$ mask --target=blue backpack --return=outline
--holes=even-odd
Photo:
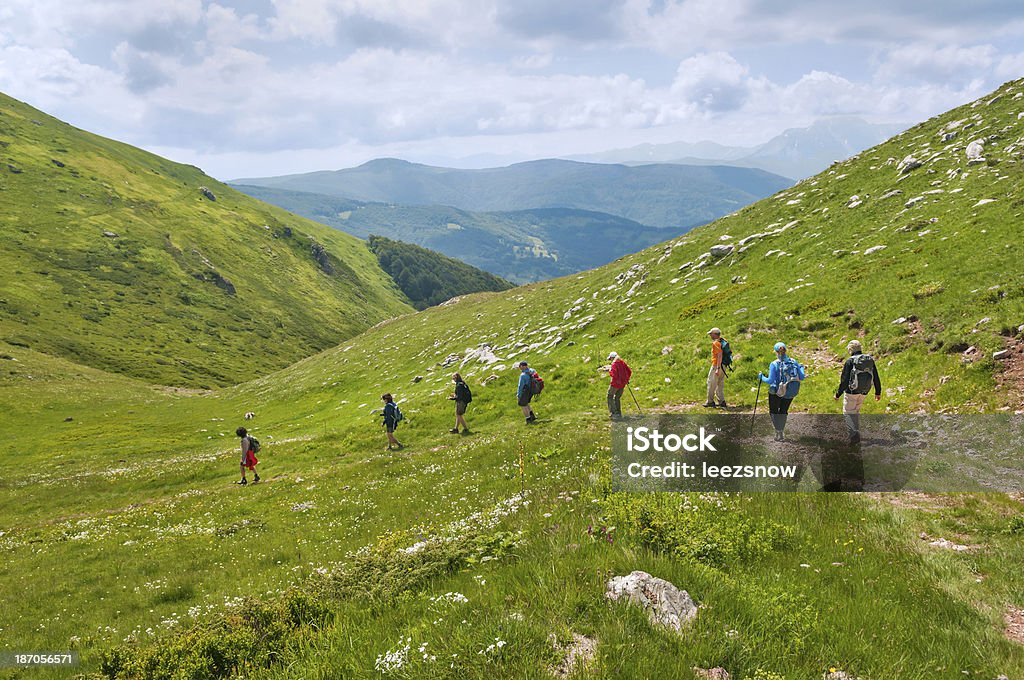
[[[731,371],[731,367],[733,358],[733,355],[730,343],[723,338],[720,338],[720,344],[722,352],[722,361],[721,363],[722,367]]]
[[[798,362],[788,357],[783,361],[775,360],[779,363],[780,375],[780,379],[776,392],[777,396],[788,399],[793,399],[798,394],[804,374],[803,368]]]

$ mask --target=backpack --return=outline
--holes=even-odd
[[[253,453],[253,454],[257,453],[261,450],[261,446],[260,442],[256,438],[251,435],[248,435],[249,443],[249,451]]]
[[[791,399],[798,395],[802,379],[800,375],[800,366],[795,360],[788,358],[780,363],[780,380],[776,392],[777,396],[788,399]]]
[[[720,344],[722,352],[722,360],[721,364],[723,368],[729,369],[731,371],[731,367],[733,356],[731,346],[729,342],[723,338],[720,338]]]
[[[531,390],[534,395],[539,395],[543,391],[544,387],[544,381],[535,370],[531,375]]]
[[[471,391],[466,383],[462,382],[457,382],[455,388],[455,396],[457,400],[467,404],[472,401],[472,396]]]
[[[404,420],[404,415],[396,403],[393,402],[395,407],[395,425],[396,425]]]
[[[859,354],[851,357],[851,371],[848,389],[850,393],[866,395],[871,391],[875,373],[875,363],[872,356],[865,354]]]

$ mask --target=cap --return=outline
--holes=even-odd
[[[528,366],[528,363],[524,360],[525,361],[520,361],[518,365],[520,367],[524,367]]]
[[[782,342],[777,342],[774,346],[774,351],[777,352],[782,351],[786,351],[786,345]]]
[[[618,354],[616,352],[612,351],[612,353],[611,351],[606,359],[613,360],[618,358]]]
[[[721,330],[717,327],[713,327],[708,331],[708,335],[715,335],[713,334],[721,335]]]

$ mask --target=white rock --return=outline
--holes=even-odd
[[[994,360],[1001,360],[1009,358],[1010,354],[1010,350],[1001,350],[994,352],[992,356]]]
[[[880,200],[882,200],[903,194],[902,190],[896,189],[887,192],[880,197]]]
[[[606,583],[606,597],[613,601],[624,599],[629,603],[639,606],[646,610],[652,623],[669,627],[679,633],[684,626],[695,618],[699,609],[687,592],[678,588],[674,584],[641,571],[634,571],[628,575],[614,577]]]
[[[711,247],[709,251],[712,256],[719,258],[724,257],[730,254],[734,249],[734,245],[716,245]]]
[[[911,155],[908,155],[901,161],[897,167],[898,172],[901,174],[905,174],[921,166],[922,162]]]
[[[854,208],[862,204],[863,201],[860,199],[859,195],[852,195],[848,200],[846,207],[849,208]]]
[[[965,153],[968,160],[975,159],[982,159],[984,152],[984,146],[983,142],[979,140],[975,140],[968,144]]]
[[[875,252],[877,252],[887,248],[887,246],[883,245],[877,245],[879,246],[874,246],[864,250],[864,255],[869,255]]]
[[[905,204],[905,208],[912,208],[918,203],[924,200],[924,196],[917,196],[908,200]]]
[[[991,203],[996,201],[996,199],[981,199],[972,207],[977,207]]]

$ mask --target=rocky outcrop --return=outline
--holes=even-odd
[[[606,588],[606,597],[613,601],[623,600],[630,604],[641,607],[647,611],[652,624],[665,626],[677,632],[681,631],[685,625],[695,618],[699,609],[687,592],[678,588],[672,583],[642,571],[634,571],[628,575],[615,577],[608,581]]]

